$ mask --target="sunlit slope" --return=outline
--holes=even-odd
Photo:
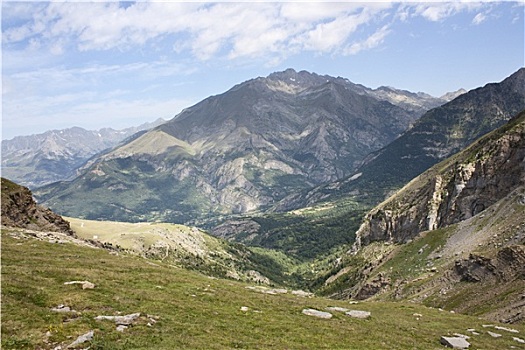
[[[482,333],[469,339],[473,348],[498,349],[521,345],[511,338],[525,333],[524,326],[513,326],[520,334],[497,331],[504,334],[499,338],[492,338],[481,325],[487,321],[411,304],[383,303],[361,303],[353,306],[347,302],[316,298],[303,298],[290,293],[273,295],[259,293],[245,288],[246,284],[207,277],[197,273],[132,256],[115,256],[104,250],[11,237],[9,231],[3,230],[2,238],[2,349],[52,349],[60,345],[64,348],[79,336],[91,330],[95,333],[91,341],[81,344],[76,348],[107,349],[377,349],[440,349],[439,337],[464,332],[471,327]],[[368,320],[354,319],[334,311],[332,319],[321,319],[301,314],[304,308],[323,310],[330,305],[369,311],[373,314]],[[115,322],[94,320],[99,315],[126,315],[140,312],[140,317],[121,333],[117,331]],[[64,285],[64,281],[87,280],[95,284],[95,289],[82,289],[76,285]],[[61,304],[71,307],[76,313],[57,313],[49,310]]]

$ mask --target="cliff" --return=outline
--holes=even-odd
[[[39,231],[47,231],[67,233],[73,235],[70,224],[60,216],[48,209],[36,204],[33,198],[31,191],[26,187],[20,186],[5,178],[1,178],[1,222],[3,226],[23,228]]]

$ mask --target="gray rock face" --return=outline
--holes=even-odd
[[[470,344],[465,338],[461,337],[448,337],[442,336],[440,339],[440,343],[450,348],[459,349],[468,349],[470,346]]]
[[[313,309],[303,309],[302,312],[304,314],[310,316],[326,319],[331,319],[333,315],[330,313],[317,310]]]
[[[501,128],[481,139],[464,151],[456,155],[453,160],[441,166],[429,169],[396,194],[368,213],[357,234],[356,246],[365,245],[374,241],[391,241],[401,243],[413,238],[423,231],[444,227],[471,218],[506,196],[519,186],[525,184],[525,169],[523,165],[525,158],[525,113],[522,112]]]

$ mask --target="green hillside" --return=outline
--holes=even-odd
[[[480,334],[469,338],[473,348],[498,349],[521,345],[512,338],[525,333],[525,326],[513,326],[520,334],[503,331],[500,338],[492,338],[483,326],[487,321],[413,304],[380,302],[363,302],[356,305],[327,299],[299,297],[290,293],[274,295],[261,293],[245,288],[249,285],[237,282],[212,278],[158,261],[148,260],[134,256],[110,254],[107,250],[36,240],[13,230],[3,229],[2,237],[2,349],[53,349],[60,345],[63,349],[87,332],[94,331],[94,339],[73,348],[108,349],[394,349],[440,349],[439,337],[456,333],[466,333],[466,329],[476,329]],[[302,309],[309,308],[324,310],[329,305],[371,311],[370,319],[354,319],[332,310],[333,318],[323,319],[302,315]],[[98,316],[126,315],[140,312],[139,317],[122,332],[117,331],[115,323],[107,320],[94,320]],[[65,282],[86,280],[95,284],[95,289],[83,289],[77,285],[64,285]],[[60,305],[65,305],[77,311],[73,313],[50,311]]]

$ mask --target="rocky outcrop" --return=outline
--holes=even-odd
[[[439,164],[413,180],[396,194],[370,212],[357,232],[355,249],[374,241],[389,241],[400,243],[410,240],[421,232],[447,226],[467,219],[479,213],[506,196],[514,189],[525,183],[525,112],[522,112],[503,127],[481,139],[462,152],[444,162]]]
[[[470,254],[469,259],[456,260],[454,270],[459,276],[462,281],[471,282],[501,282],[510,281],[516,279],[525,279],[525,246],[521,245],[513,245],[504,248],[498,251],[497,256],[493,259],[474,254]]]
[[[47,231],[67,233],[73,235],[69,222],[65,221],[62,217],[54,213],[50,210],[36,204],[34,200],[31,192],[28,188],[20,186],[2,177],[1,182],[1,220],[3,226],[23,228],[39,231]]]

